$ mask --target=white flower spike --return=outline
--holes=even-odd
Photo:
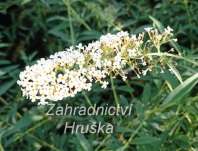
[[[72,46],[64,51],[58,52],[46,59],[43,58],[37,61],[37,63],[31,66],[27,66],[24,71],[20,73],[17,83],[21,88],[23,95],[30,99],[33,102],[38,101],[38,105],[44,105],[50,101],[57,101],[67,97],[74,97],[77,93],[85,90],[90,91],[93,83],[100,83],[102,88],[106,88],[108,84],[107,80],[109,76],[121,76],[123,80],[127,80],[127,73],[128,69],[134,71],[138,77],[146,75],[150,71],[151,71],[155,64],[162,64],[160,58],[157,60],[151,56],[146,55],[151,52],[156,48],[172,39],[173,39],[172,29],[168,26],[161,34],[155,29],[151,28],[147,28],[145,33],[141,33],[138,35],[132,35],[130,36],[128,32],[121,31],[116,34],[110,34],[104,35],[97,41],[84,45],[80,44],[76,46]],[[149,39],[145,40],[145,34],[148,34]]]

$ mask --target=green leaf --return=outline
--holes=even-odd
[[[177,78],[180,82],[180,83],[184,83],[183,82],[182,78],[178,70],[170,63],[168,63],[168,65],[173,73],[174,73]]]
[[[17,65],[11,65],[4,67],[0,68],[0,76],[2,76],[6,75],[6,77],[11,77],[15,79],[18,74],[20,71],[18,67],[20,66]]]
[[[93,30],[94,31],[85,31],[81,33],[80,34],[78,38],[78,40],[79,42],[84,41],[98,39],[100,37],[101,33],[98,32]]]
[[[126,85],[122,85],[124,86],[120,86],[115,89],[119,90],[130,93],[131,95],[134,91],[134,89]]]
[[[11,72],[19,67],[18,65],[12,65],[8,66],[0,68],[1,71],[7,73]]]
[[[6,65],[12,63],[8,60],[0,60],[0,65]]]
[[[142,100],[144,103],[148,103],[150,101],[151,95],[151,85],[147,83],[144,88],[143,95],[142,96]]]
[[[6,74],[7,73],[0,70],[0,76],[2,76]]]
[[[186,80],[172,91],[167,97],[164,101],[164,104],[163,102],[162,107],[164,107],[165,108],[179,103],[180,100],[189,93],[198,82],[198,73],[197,73]]]
[[[28,3],[32,1],[30,0],[24,0],[20,3],[23,5],[27,4]]]
[[[79,134],[76,135],[81,147],[82,147],[83,151],[92,151],[93,149],[89,142],[83,135]]]
[[[149,16],[149,17],[153,22],[154,25],[162,32],[164,29],[164,27],[161,22],[154,17],[153,16]]]
[[[69,41],[69,36],[68,38],[67,34],[64,33],[64,32],[53,29],[47,32],[52,35],[61,39],[62,41],[67,42]]]
[[[4,151],[4,150],[2,143],[2,136],[5,131],[2,131],[4,130],[0,128],[0,151]]]
[[[152,144],[160,141],[160,139],[152,136],[141,136],[139,137],[134,139],[134,143],[137,144],[145,145],[146,144]]]
[[[159,76],[163,79],[167,81],[171,86],[173,89],[175,88],[180,84],[174,75],[169,71],[165,70],[164,73],[160,73]]]
[[[7,43],[0,43],[0,48],[10,47],[9,46],[11,45]]]
[[[16,83],[16,79],[9,81],[7,81],[5,82],[0,85],[0,96],[4,94]]]
[[[55,26],[51,29],[48,30],[48,34],[49,34],[61,39],[62,41],[66,42],[70,42],[70,40],[68,34],[64,31],[66,27],[67,23],[66,22],[62,22],[64,23],[61,23]]]

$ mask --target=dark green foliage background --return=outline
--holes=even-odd
[[[126,84],[119,79],[116,80],[104,90],[95,84],[92,91],[80,94],[74,98],[69,98],[59,102],[60,105],[68,104],[77,106],[80,105],[88,105],[87,100],[99,105],[110,104],[115,104],[113,90],[117,96],[121,105],[125,106],[129,104],[133,104],[133,114],[129,117],[108,117],[98,116],[84,117],[54,116],[50,117],[45,115],[47,107],[39,107],[23,97],[19,88],[16,83],[19,72],[23,70],[26,65],[31,65],[39,58],[48,56],[67,47],[81,42],[85,44],[99,38],[103,34],[109,32],[113,33],[120,30],[126,30],[132,33],[142,32],[145,27],[154,25],[160,29],[163,25],[172,27],[178,40],[177,47],[184,57],[198,63],[198,4],[197,0],[166,0],[162,1],[158,0],[114,0],[1,0],[0,3],[0,151],[92,151],[177,151],[198,151],[198,88],[196,84],[198,81],[198,76],[192,76],[198,72],[198,67],[183,60],[175,60],[175,65],[179,72],[183,80],[188,79],[184,84],[180,84],[176,77],[167,70],[164,74],[151,73],[144,77],[137,79],[133,74],[129,74],[129,78]],[[115,126],[115,131],[112,135],[100,134],[73,135],[69,133],[63,135],[64,123],[74,121],[86,123],[93,121],[112,122]]]

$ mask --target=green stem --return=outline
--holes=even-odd
[[[1,96],[0,98],[0,102],[1,102],[6,105],[8,105],[8,104]]]
[[[86,94],[85,92],[82,92],[85,98],[85,99],[90,106],[93,106],[93,104],[92,104],[90,99],[89,98]]]
[[[96,151],[97,151],[104,145],[107,140],[111,135],[107,135],[103,140],[98,146],[95,150]]]
[[[74,37],[74,33],[72,21],[71,11],[71,7],[70,0],[63,0],[63,1],[67,8],[67,10],[69,21],[70,30],[71,38],[71,42],[73,46],[75,42]]]
[[[4,149],[1,143],[0,144],[0,151],[4,151]]]
[[[119,101],[115,88],[114,82],[112,76],[110,76],[111,84],[112,89],[114,97],[115,102],[117,107],[121,106],[120,105]]]
[[[193,61],[190,59],[186,58],[182,56],[172,54],[168,53],[149,53],[146,55],[151,56],[164,56],[171,57],[179,59],[183,59],[184,60],[187,62],[191,63],[197,66],[198,66],[198,63],[194,61]]]
[[[142,127],[143,126],[143,122],[141,123],[140,124],[136,129],[134,132],[135,133],[132,133],[130,137],[124,146],[116,150],[117,151],[125,151],[127,147],[128,147],[132,140],[136,135]]]
[[[160,45],[156,47],[159,54],[160,52],[161,54],[160,49]]]
[[[53,151],[61,151],[61,150],[57,148],[53,145],[48,143],[47,142],[42,140],[35,136],[31,134],[28,135],[37,141],[44,146],[48,147]]]
[[[70,9],[71,7],[71,11],[75,18],[88,30],[91,31],[91,28],[80,16],[71,6]]]

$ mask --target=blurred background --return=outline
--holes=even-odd
[[[112,151],[127,146],[122,150],[135,151],[154,151],[162,150],[194,151],[198,150],[198,101],[197,92],[198,88],[195,86],[192,91],[185,100],[166,110],[159,110],[162,99],[168,95],[169,91],[166,84],[168,82],[173,89],[179,85],[178,80],[167,71],[164,75],[149,75],[140,79],[133,78],[126,84],[119,79],[115,80],[113,85],[104,90],[97,86],[94,86],[93,91],[89,92],[84,95],[80,94],[76,97],[71,99],[59,102],[61,104],[69,103],[75,105],[86,104],[86,99],[96,103],[102,105],[106,102],[110,104],[114,102],[112,86],[114,86],[119,99],[122,104],[126,105],[130,103],[134,103],[134,114],[130,117],[123,118],[119,117],[114,118],[104,117],[45,117],[46,107],[38,107],[22,96],[20,89],[16,83],[18,79],[19,72],[23,70],[26,65],[31,65],[39,58],[48,56],[67,47],[80,43],[86,44],[109,32],[113,33],[121,30],[125,30],[131,33],[138,33],[144,30],[144,28],[153,25],[159,28],[169,26],[174,29],[175,35],[178,39],[177,49],[185,56],[197,62],[198,56],[198,0],[1,0],[0,3],[0,151],[47,151],[51,150],[62,151],[72,150],[77,151],[99,151]],[[86,119],[100,121],[110,121],[116,125],[116,132],[112,135],[90,135],[92,134],[80,135],[63,134],[64,126],[64,121],[71,121],[76,120],[83,121]],[[177,67],[182,77],[186,78],[198,72],[197,67],[182,61],[178,61]],[[143,126],[138,129],[138,133],[134,132],[147,114],[148,111],[150,113]],[[133,139],[128,141],[131,135]]]

